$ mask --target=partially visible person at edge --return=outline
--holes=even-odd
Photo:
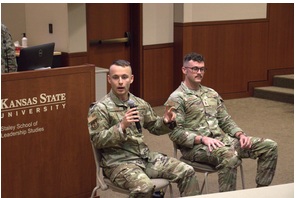
[[[2,23],[1,24],[1,73],[4,73],[17,72],[17,67],[18,69],[15,53],[15,47],[11,36],[6,26]]]
[[[135,122],[139,121],[141,126],[146,129],[152,134],[157,135],[169,134],[175,126],[174,120],[176,115],[173,111],[174,108],[166,109],[163,117],[158,117],[149,104],[142,99],[135,96],[129,92],[130,85],[133,81],[132,69],[129,62],[124,60],[116,60],[110,67],[108,81],[111,85],[111,91],[104,97],[90,106],[88,117],[88,125],[91,141],[95,148],[101,150],[102,156],[102,160],[100,165],[103,169],[103,174],[111,180],[116,185],[122,188],[128,189],[130,192],[129,197],[151,197],[154,191],[154,187],[150,179],[153,178],[164,178],[170,180],[170,182],[177,183],[181,196],[188,196],[200,194],[198,182],[194,169],[190,166],[176,159],[157,152],[150,151],[148,147],[144,142],[144,135],[137,130]],[[133,100],[136,108],[130,108],[128,104],[128,100]]]
[[[180,150],[184,158],[191,161],[202,162],[214,165],[218,170],[219,192],[236,190],[237,167],[241,162],[242,158],[258,159],[256,181],[257,187],[270,185],[273,179],[275,173],[278,155],[277,143],[270,139],[247,136],[243,131],[231,118],[224,105],[223,100],[215,90],[201,85],[201,83],[206,71],[205,60],[202,55],[195,53],[191,53],[184,56],[182,71],[185,76],[185,80],[181,84],[170,96],[165,104],[175,108],[177,126],[169,136],[171,140],[180,146]]]

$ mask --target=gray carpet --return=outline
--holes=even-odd
[[[294,105],[292,104],[250,97],[248,98],[225,100],[225,104],[228,112],[232,117],[232,118],[248,135],[269,138],[274,140],[278,143],[279,153],[278,162],[275,176],[271,185],[285,184],[294,182]],[[168,136],[169,135],[155,136],[149,133],[144,129],[145,141],[151,150],[161,152],[173,157],[173,145]],[[257,165],[256,160],[248,159],[243,159],[243,165],[245,180],[245,185],[247,189],[256,187],[255,178]],[[216,172],[208,176],[209,188],[209,193],[218,193],[218,178]],[[99,194],[101,198],[115,198],[128,197],[121,194],[113,192],[110,190],[104,191],[98,190]],[[164,112],[164,108],[163,105],[158,107],[154,107],[154,109],[158,115],[162,116]],[[237,189],[242,189],[241,178],[239,171],[238,170]],[[179,197],[179,192],[176,184],[173,184],[174,197]],[[204,176],[202,173],[195,173],[197,174],[200,186],[201,186]],[[169,198],[170,195],[168,190],[164,198]],[[179,152],[177,156],[181,156]]]

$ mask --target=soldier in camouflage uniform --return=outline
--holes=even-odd
[[[257,187],[263,186],[267,186],[271,183],[275,173],[278,152],[277,143],[272,140],[263,138],[247,136],[237,125],[231,118],[227,112],[222,99],[217,92],[210,88],[200,85],[206,70],[203,56],[195,53],[190,53],[184,57],[182,70],[185,75],[185,80],[181,84],[170,96],[165,104],[174,107],[177,115],[176,120],[177,126],[170,135],[171,140],[180,146],[180,150],[184,158],[193,161],[208,163],[216,166],[218,170],[219,192],[235,190],[236,186],[237,167],[242,158],[247,158],[258,159],[258,165],[256,179]]]
[[[10,34],[8,31],[7,27],[2,23],[1,24],[1,73],[17,72],[17,63],[15,53],[15,47]],[[9,68],[7,65],[8,62]]]
[[[120,187],[128,189],[130,193],[129,197],[151,197],[154,191],[154,186],[149,178],[163,178],[168,179],[172,182],[178,183],[178,186],[181,196],[200,195],[198,182],[194,169],[190,166],[174,158],[155,152],[150,151],[148,147],[143,141],[144,135],[138,131],[134,122],[139,121],[140,125],[154,135],[161,135],[170,133],[174,127],[174,120],[176,116],[172,108],[168,110],[168,106],[163,117],[158,117],[148,103],[130,93],[129,90],[130,85],[133,81],[133,77],[131,67],[129,62],[122,60],[116,60],[110,67],[110,72],[108,76],[108,81],[111,85],[112,89],[109,93],[99,101],[91,105],[88,115],[88,125],[91,141],[96,148],[101,150],[102,156],[102,160],[100,165],[103,169],[104,175],[109,178],[115,184]],[[129,108],[128,103],[129,100],[133,100],[136,108]]]

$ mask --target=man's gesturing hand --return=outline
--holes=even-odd
[[[175,107],[171,107],[169,110],[169,105],[166,105],[166,107],[164,117],[164,122],[167,123],[174,121],[176,117],[176,114],[172,111],[176,108]]]

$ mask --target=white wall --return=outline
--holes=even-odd
[[[86,8],[85,3],[72,3],[68,4],[68,12],[69,38],[69,42],[68,53],[83,52],[87,52],[87,41],[86,20]]]
[[[179,23],[194,22],[217,21],[235,20],[254,19],[267,18],[267,3],[188,3],[182,4],[178,3],[180,4],[175,4],[175,17],[174,21]]]
[[[21,42],[22,34],[20,33],[26,32],[26,22],[25,7],[25,3],[13,3],[15,4],[7,3],[1,3],[1,22],[5,25],[6,25],[12,37],[13,41],[17,41]]]
[[[55,42],[55,50],[58,51],[67,52],[68,50],[69,37],[68,34],[68,9],[66,3],[25,3],[26,23],[26,30],[28,41],[28,46],[32,46],[51,42]],[[49,23],[53,24],[53,32],[51,35],[49,32]]]
[[[143,6],[143,45],[149,45],[165,43],[172,43],[173,41],[174,16],[173,3],[144,3]]]
[[[19,41],[21,45],[22,33],[25,32],[28,39],[28,46],[37,45],[50,42],[55,42],[55,50],[69,53],[82,52],[87,52],[86,16],[85,3],[33,3],[1,3],[1,20],[8,28],[11,35],[12,35],[13,41]],[[53,33],[49,34],[49,23],[53,24]]]

